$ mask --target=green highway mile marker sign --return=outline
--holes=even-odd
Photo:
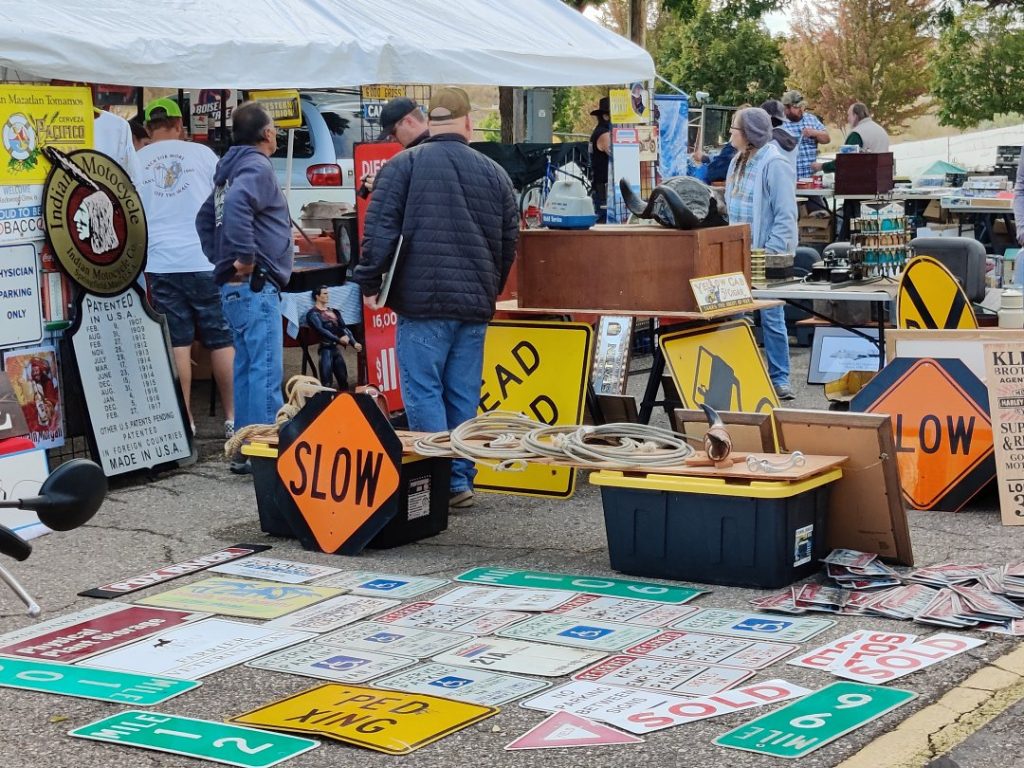
[[[626,598],[671,604],[684,603],[703,593],[703,590],[666,584],[622,579],[491,568],[476,568],[456,576],[456,581],[505,587],[559,590],[613,597]]]
[[[143,748],[217,762],[241,768],[266,768],[320,746],[315,740],[217,722],[142,711],[126,711],[68,732],[70,736]]]
[[[133,673],[87,668],[58,663],[2,657],[0,661],[0,687],[12,688],[140,706],[151,706],[198,687],[201,682],[152,676]]]
[[[714,741],[716,745],[784,758],[799,758],[914,699],[918,695],[912,691],[848,682],[840,682],[828,686],[788,705],[726,733]]]

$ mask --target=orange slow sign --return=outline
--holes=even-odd
[[[278,474],[322,552],[351,554],[359,551],[394,515],[400,478],[401,445],[393,429],[370,398],[363,395],[321,393],[311,400],[283,431],[277,467]]]

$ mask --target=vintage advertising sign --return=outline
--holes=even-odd
[[[170,629],[139,642],[86,659],[81,664],[88,667],[125,671],[191,680],[199,678],[280,649],[316,637],[311,633],[270,629],[259,625],[216,618],[211,618]]]
[[[552,748],[558,748],[643,743],[643,739],[617,730],[605,725],[591,721],[568,712],[557,712],[552,715],[505,747],[507,751]]]
[[[360,87],[361,100],[369,100],[386,101],[392,99],[406,96],[405,87],[400,85],[365,85]]]
[[[216,552],[157,569],[148,573],[132,577],[78,593],[83,596],[107,599],[142,590],[158,584],[226,562],[241,558],[270,549],[270,545],[239,544]]]
[[[481,413],[496,411],[517,412],[548,425],[580,424],[582,420],[591,363],[593,332],[589,325],[578,323],[555,323],[524,321],[492,321],[488,326],[484,350],[483,377],[479,409]],[[479,490],[563,498],[569,498],[574,493],[576,473],[574,469],[531,464],[522,472],[499,472],[479,465],[474,487]]]
[[[987,387],[994,439],[994,451],[1002,525],[1024,525],[1024,343],[1010,344],[984,344],[984,351]]]
[[[705,404],[719,411],[748,412],[767,412],[778,406],[778,401],[763,359],[758,351],[750,325],[743,320],[733,320],[660,335],[659,342],[684,408],[696,409]]]
[[[549,687],[550,683],[533,679],[481,670],[435,664],[427,664],[375,681],[376,686],[417,693],[439,695],[458,701],[463,701],[488,706],[497,706]]]
[[[650,122],[649,93],[641,82],[632,83],[629,88],[609,89],[609,97],[611,124],[620,125]]]
[[[145,265],[148,241],[148,228],[140,197],[128,174],[110,157],[92,150],[79,150],[67,155],[56,151],[49,153],[56,163],[46,179],[43,202],[47,242],[57,261],[74,282],[89,292],[101,296],[116,296],[135,282]]]
[[[277,474],[301,514],[301,520],[290,521],[305,546],[314,546],[327,553],[356,554],[397,514],[402,452],[402,445],[393,429],[369,395],[325,392],[312,397],[297,415],[281,429]]]
[[[138,600],[140,604],[189,610],[207,611],[218,614],[259,619],[273,619],[341,594],[339,589],[301,585],[288,585],[266,581],[221,577],[212,577]]]
[[[206,760],[243,768],[268,768],[319,746],[316,740],[279,734],[212,721],[155,713],[125,711],[67,733],[73,737],[119,744]]]
[[[685,603],[704,592],[700,590],[661,583],[634,580],[503,569],[483,567],[469,570],[456,577],[456,581],[497,586],[569,591],[601,596],[618,597],[672,604]]]
[[[0,185],[0,244],[34,241],[43,241],[45,237],[42,208],[43,188],[42,184],[17,184],[8,186]]]
[[[232,125],[233,111],[238,102],[238,92],[233,89],[203,89],[198,92],[190,108],[190,133],[199,140],[204,141],[211,131],[220,129],[222,122],[222,106],[227,108],[223,117],[223,125],[229,129]]]
[[[555,677],[569,674],[605,657],[605,653],[510,639],[490,637],[470,640],[457,647],[433,657],[433,661],[443,664],[487,669],[492,671],[518,673],[546,677]]]
[[[667,692],[687,696],[709,696],[737,686],[755,674],[754,670],[717,666],[708,666],[680,661],[618,655],[611,657],[588,669],[573,675],[574,680],[592,682],[656,692]]]
[[[656,630],[651,628],[591,620],[582,621],[553,615],[543,615],[534,617],[499,631],[499,636],[605,651],[618,651],[628,646],[639,642],[655,634]]]
[[[418,602],[403,606],[387,614],[377,617],[376,621],[384,624],[478,635],[487,635],[524,618],[529,614],[510,611],[499,611],[434,604],[429,602]]]
[[[660,605],[645,601],[626,598],[604,597],[593,595],[578,595],[563,605],[553,610],[552,613],[579,619],[595,619],[655,627],[666,626],[697,611],[696,606]]]
[[[186,421],[184,404],[170,355],[165,320],[152,309],[139,287],[134,284],[117,296],[103,298],[84,291],[79,297],[75,322],[70,330],[72,345],[85,399],[94,454],[108,477],[159,466],[188,464],[193,461],[192,435]]]
[[[915,509],[958,511],[996,475],[992,427],[988,412],[989,396],[985,387],[961,361],[953,359],[921,359],[897,358],[879,372],[852,400],[850,410],[891,415],[902,488],[907,505]]]
[[[467,636],[461,633],[429,630],[368,621],[358,623],[316,638],[317,644],[345,650],[353,650],[384,653],[415,658],[427,658],[467,642]]]
[[[28,436],[37,448],[54,448],[64,445],[64,400],[55,346],[48,344],[37,347],[8,350],[4,354],[4,368],[28,429]]]
[[[800,642],[809,639],[835,625],[836,621],[825,619],[797,617],[782,617],[760,613],[750,613],[719,609],[703,609],[694,614],[675,623],[671,626],[676,629],[752,639],[772,640],[782,642]]]
[[[738,272],[690,279],[690,283],[699,311],[704,313],[731,308],[753,308],[755,304],[745,274]]]
[[[414,597],[448,584],[449,580],[441,578],[401,575],[366,571],[347,571],[326,578],[317,582],[317,586],[328,586],[344,588],[353,594],[358,595],[404,599]]]
[[[76,623],[51,630],[36,626],[37,634],[20,637],[16,642],[6,643],[0,637],[0,655],[22,658],[45,660],[72,664],[111,649],[142,639],[158,632],[209,616],[204,614],[125,605],[120,610],[84,619]]]
[[[396,600],[373,598],[351,595],[341,595],[285,615],[269,622],[264,626],[294,629],[322,633],[332,631],[366,617],[389,609],[400,603]]]
[[[327,684],[294,695],[234,718],[232,721],[272,729],[317,734],[353,745],[395,755],[408,754],[441,738],[497,714],[498,709],[427,695],[395,692],[337,684]]]
[[[974,329],[978,327],[969,299],[957,280],[943,264],[932,257],[923,255],[910,259],[901,275],[897,296],[897,327],[903,329]]]
[[[310,642],[269,655],[247,663],[247,666],[343,683],[362,683],[416,664],[416,659],[364,651],[341,650]]]
[[[43,339],[43,324],[39,262],[36,244],[24,243],[15,245],[0,245],[0,319],[0,349],[15,346],[35,344]]]
[[[266,108],[273,119],[275,127],[287,129],[300,128],[302,121],[301,101],[298,90],[292,89],[273,89],[271,90],[259,90],[249,91],[248,96],[249,100],[258,102]]]
[[[745,669],[762,669],[789,655],[799,648],[797,644],[769,642],[681,631],[665,631],[637,645],[625,649],[624,653],[631,655],[703,664],[722,665]]]
[[[919,695],[911,691],[850,683],[836,683],[731,731],[714,740],[715,745],[784,758],[799,758],[811,752],[914,699]]]
[[[598,327],[591,378],[596,394],[624,395],[629,372],[629,364],[633,334],[634,317],[626,316],[601,316]]]
[[[341,569],[313,564],[259,556],[254,556],[241,561],[231,562],[214,566],[208,569],[212,572],[223,573],[240,576],[294,584],[305,583],[341,572]]]
[[[28,435],[29,431],[28,425],[10,379],[5,371],[0,377],[0,440]]]
[[[540,589],[534,590],[493,587],[479,587],[467,586],[458,588],[433,598],[432,602],[439,604],[494,610],[505,610],[535,612],[549,611],[557,608],[572,599],[572,595],[564,592]]]
[[[87,87],[62,87],[3,84],[0,88],[0,140],[4,151],[0,158],[0,185],[21,185],[42,184],[50,169],[50,163],[42,154],[43,147],[51,147],[67,152],[92,146],[94,124],[91,93]]]

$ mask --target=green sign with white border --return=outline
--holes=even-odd
[[[705,591],[660,583],[611,578],[492,568],[475,568],[456,576],[456,581],[506,587],[558,590],[589,594],[633,599],[672,604],[685,603]]]
[[[857,683],[840,682],[833,684],[724,734],[714,741],[715,745],[784,758],[799,758],[914,699],[918,694],[912,691]]]
[[[143,711],[126,711],[68,732],[73,737],[119,744],[192,757],[244,768],[268,768],[290,758],[318,747],[320,743],[315,740],[211,721]]]
[[[16,658],[0,657],[0,687],[4,687],[139,706],[152,706],[198,687],[201,682],[74,666],[66,664]]]

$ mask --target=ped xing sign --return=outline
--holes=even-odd
[[[985,386],[963,362],[956,359],[896,358],[874,377],[851,401],[851,411],[888,414],[892,420],[901,485],[908,505],[916,509],[958,511],[996,476],[992,425],[988,410],[989,397]]]
[[[489,324],[485,341],[479,412],[504,411],[517,412],[548,425],[571,425],[581,423],[591,368],[593,332],[588,324],[520,321],[494,321]],[[559,498],[570,498],[575,490],[576,470],[531,462],[523,472],[499,472],[479,465],[475,486],[478,490]]]
[[[408,754],[445,736],[490,717],[499,712],[497,708],[462,702],[427,695],[335,684],[327,684],[297,694],[233,718],[235,722],[278,730],[314,733],[342,742],[393,755]]]
[[[118,744],[191,757],[243,768],[268,768],[319,746],[319,741],[210,721],[151,712],[126,711],[68,732],[73,737]]]
[[[720,746],[784,758],[798,758],[813,751],[916,698],[917,694],[911,691],[856,683],[835,683],[731,731],[716,739],[713,743]]]
[[[360,394],[322,392],[315,395],[281,431],[277,473],[300,514],[285,511],[291,526],[304,547],[330,553],[357,555],[398,512],[402,445],[391,425],[370,397]]]
[[[677,604],[684,603],[703,593],[702,590],[665,584],[614,578],[579,576],[545,572],[511,570],[484,567],[469,570],[456,577],[456,581],[507,587],[559,590],[605,596],[637,599],[661,603]]]
[[[92,669],[60,663],[10,658],[0,658],[0,686],[66,696],[139,706],[150,706],[158,704],[200,686],[201,682],[137,674],[127,672]]]

